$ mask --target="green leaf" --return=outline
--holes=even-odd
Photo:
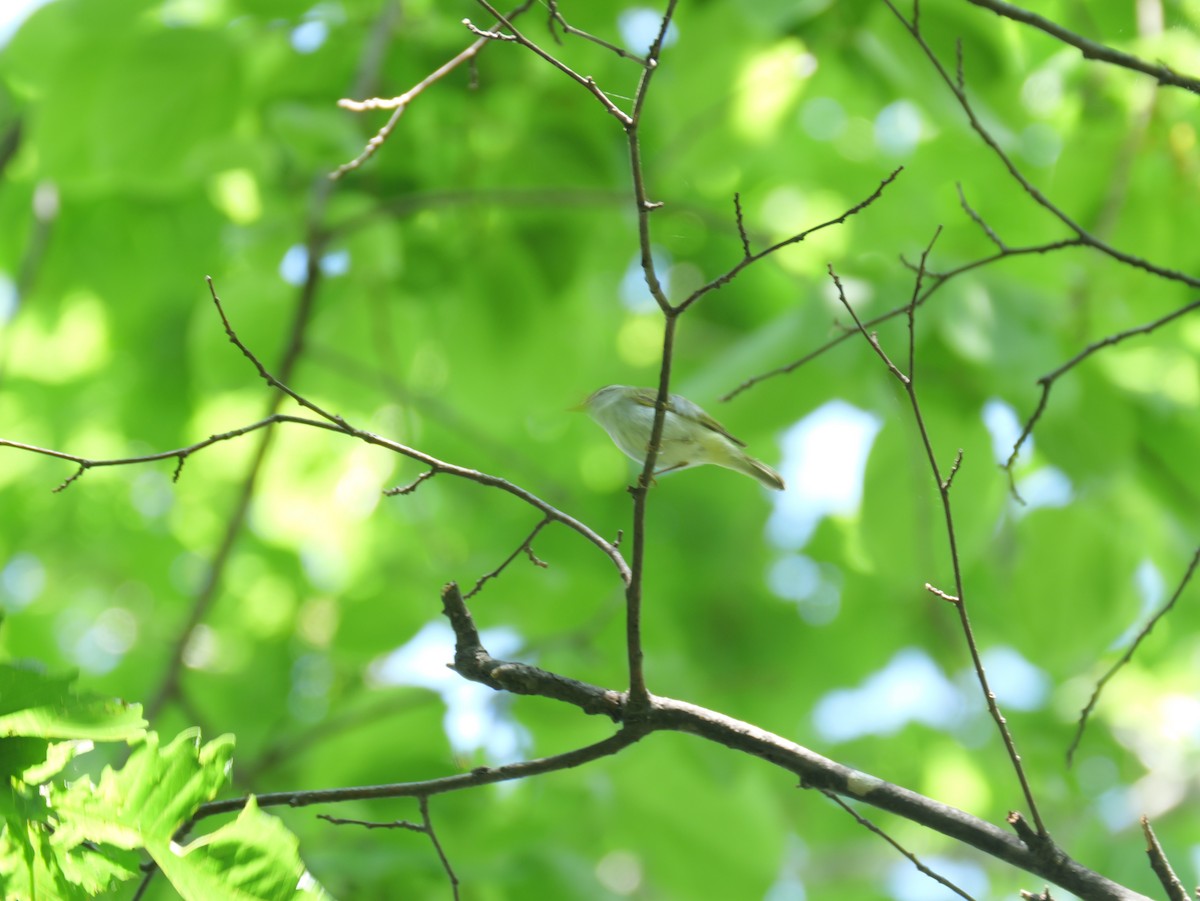
[[[227,779],[233,744],[233,736],[222,736],[203,746],[199,743],[199,729],[188,729],[160,749],[157,735],[150,732],[119,771],[106,767],[97,785],[85,779],[51,791],[51,804],[62,822],[55,836],[65,845],[86,841],[99,841],[126,848],[147,847],[154,843],[169,843],[177,829],[185,823],[200,804],[212,799]]]
[[[0,668],[0,736],[21,736],[49,738],[91,739],[101,741],[131,740],[144,734],[146,723],[142,718],[140,705],[127,704],[93,695],[76,693],[72,687],[75,676],[49,676],[4,663]]]
[[[219,898],[234,901],[274,901],[302,897],[321,897],[325,895],[307,874],[298,852],[299,842],[277,818],[264,814],[252,797],[235,821],[192,843],[180,853],[156,844],[150,850],[156,861],[175,887],[187,901],[206,901]]]

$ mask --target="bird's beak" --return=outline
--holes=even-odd
[[[573,404],[565,409],[570,412],[586,412],[587,408],[586,399],[574,405]]]

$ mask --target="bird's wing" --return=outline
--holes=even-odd
[[[669,394],[666,406],[667,410],[681,416],[698,422],[707,428],[724,436],[740,447],[746,447],[745,443],[731,434],[722,425],[696,404],[678,394]],[[641,405],[654,408],[657,397],[657,390],[644,388],[635,390],[632,400]]]

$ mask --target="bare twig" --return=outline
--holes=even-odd
[[[538,523],[520,545],[496,568],[486,573],[477,580],[473,588],[465,595],[465,599],[469,599],[476,595],[482,589],[486,582],[497,577],[523,552],[527,555],[532,563],[540,568],[545,568],[549,565],[538,558],[532,551],[532,542],[540,531],[552,521],[546,516]]]
[[[329,174],[329,179],[339,179],[348,172],[358,168],[378,151],[390,136],[409,104],[431,86],[466,62],[474,63],[476,56],[490,42],[490,38],[501,36],[489,34],[481,36],[466,48],[427,76],[403,94],[390,98],[371,98],[359,101],[345,98],[338,101],[339,107],[356,112],[375,110],[392,110],[392,114],[385,123],[366,144],[362,152],[352,160],[339,166]],[[533,0],[528,0],[507,15],[510,21],[525,12],[532,4]]]
[[[543,513],[546,520],[559,523],[578,533],[608,556],[624,583],[628,583],[631,571],[617,547],[579,520],[560,510],[529,491],[502,478],[448,462],[418,450],[351,425],[340,416],[329,412],[292,389],[271,373],[241,340],[228,319],[214,290],[213,298],[230,339],[251,362],[266,382],[322,418],[317,420],[291,415],[275,413],[251,425],[213,436],[189,446],[147,455],[109,460],[94,460],[47,448],[1,439],[0,445],[70,461],[80,465],[80,472],[100,466],[130,465],[170,458],[182,458],[221,441],[229,440],[277,423],[288,423],[320,428],[340,433],[418,461],[429,467],[430,471],[405,488],[413,489],[433,472],[442,473],[471,481],[509,493]],[[392,489],[389,494],[404,494],[406,489]],[[67,483],[79,477],[77,472]],[[182,644],[177,653],[182,657]]]
[[[317,818],[335,825],[351,825],[360,826],[369,830],[380,829],[401,829],[416,832],[425,833],[424,825],[404,820],[385,822],[369,821],[351,818],[341,818],[326,814],[318,814]]]
[[[1151,76],[1161,85],[1179,87],[1200,95],[1200,79],[1178,73],[1161,62],[1152,64],[1132,55],[1085,38],[1039,15],[1001,0],[967,0],[972,4],[992,11],[999,15],[1039,29],[1064,43],[1079,49],[1085,59],[1097,60]]]
[[[627,127],[631,121],[631,117],[614,104],[605,92],[600,88],[592,77],[579,74],[519,31],[512,24],[510,18],[503,15],[486,0],[477,0],[478,4],[499,22],[507,33],[497,30],[485,31],[478,28],[468,19],[463,20],[464,26],[482,39],[511,41],[524,46],[583,87],[598,100],[607,112]]]
[[[623,581],[627,582],[630,576],[629,568],[616,547],[580,521],[561,511],[527,490],[504,479],[444,461],[416,449],[352,426],[341,416],[328,411],[292,389],[268,370],[236,333],[223,308],[210,279],[208,280],[212,297],[230,341],[243,353],[267,383],[326,421],[330,429],[356,438],[366,443],[385,448],[425,464],[433,471],[462,478],[499,489],[515,496],[539,510],[550,520],[563,524],[582,535],[604,552],[614,564]],[[311,421],[293,417],[289,420],[312,425]],[[393,493],[407,493],[402,490]]]
[[[428,795],[419,795],[418,801],[423,820],[420,824],[402,820],[385,823],[353,819],[340,818],[325,814],[318,814],[318,818],[336,825],[356,825],[369,829],[402,829],[427,835],[430,839],[452,888],[452,897],[457,900],[460,896],[459,889],[460,881],[453,870],[437,836],[430,817]]]
[[[992,243],[996,245],[997,249],[1002,252],[1007,252],[1009,249],[996,233],[984,220],[980,214],[973,209],[967,200],[961,183],[955,183],[961,206],[967,214],[980,228]]]
[[[1105,686],[1132,658],[1141,644],[1149,635],[1157,623],[1172,610],[1193,576],[1200,561],[1200,547],[1198,547],[1170,599],[1156,612],[1139,632],[1122,655],[1103,675],[1098,681],[1088,701],[1081,712],[1077,724],[1075,734],[1067,750],[1066,757],[1068,766],[1072,765],[1074,756],[1082,739],[1089,718],[1096,705]]]
[[[1146,852],[1152,869],[1162,885],[1167,896],[1170,901],[1188,901],[1188,893],[1171,866],[1166,854],[1153,830],[1147,817],[1142,815],[1140,821],[1147,844]]]
[[[961,447],[957,452],[956,457],[952,465],[949,473],[946,479],[943,483],[943,488],[948,491],[952,486],[953,480],[956,474],[959,470],[963,459],[963,450]]]
[[[451,884],[453,897],[457,901],[459,897],[459,879],[455,874],[433,826],[430,814],[428,795],[419,797],[419,805],[423,820],[424,830],[429,837]]]
[[[214,444],[243,436],[280,422],[302,422],[315,425],[312,421],[282,414],[273,414],[256,422],[243,427],[212,435],[206,439],[184,447],[166,451],[130,457],[107,459],[91,459],[65,452],[0,438],[0,446],[7,447],[77,463],[78,470],[52,490],[57,493],[63,490],[80,478],[86,471],[96,468],[142,464],[174,458],[177,462],[173,480],[177,482],[184,461],[193,454]]]
[[[961,598],[951,595],[927,582],[924,587],[930,593],[948,602],[956,604],[960,602]]]
[[[1033,200],[1075,234],[1082,243],[1119,262],[1169,280],[1200,288],[1200,278],[1160,266],[1148,260],[1122,251],[1093,235],[1041,192],[1019,169],[979,119],[961,80],[950,75],[918,29],[897,9],[892,0],[882,0],[913,38],[952,93],[965,113],[972,128],[1000,161],[1011,176]]]
[[[914,305],[918,308],[923,306],[935,292],[951,279],[971,271],[1002,260],[1028,255],[1040,255],[1067,248],[1084,246],[1080,239],[1069,239],[1027,247],[1012,248],[978,259],[942,273],[926,272],[931,283]],[[841,329],[838,335],[796,360],[747,379],[721,397],[721,401],[728,401],[762,382],[794,372],[833,349],[857,333],[857,328]],[[907,315],[910,305],[906,303],[863,322],[863,326],[869,329],[899,316]],[[915,271],[916,266],[908,266]]]
[[[911,862],[917,870],[931,879],[941,884],[957,895],[970,901],[974,901],[973,897],[951,881],[937,873],[922,863],[916,855],[904,847],[868,818],[862,816],[846,801],[831,791],[822,788],[822,793],[849,814],[860,825],[877,835],[890,845]]]
[[[405,485],[387,489],[382,493],[386,496],[406,496],[414,493],[421,484],[426,481],[433,478],[439,470],[435,467],[428,470],[409,483]]]
[[[1044,413],[1054,382],[1092,354],[1102,349],[1119,343],[1129,338],[1150,333],[1172,321],[1200,308],[1200,298],[1152,321],[1105,337],[1089,345],[1073,357],[1049,373],[1038,379],[1037,383],[1042,391],[1034,411],[1026,421],[1022,430],[1004,467],[1011,472],[1021,448]]]
[[[738,233],[742,244],[744,258],[750,258],[752,255],[750,241],[745,228],[743,215],[743,211],[740,192],[735,192],[734,196],[735,216]]]
[[[559,8],[556,0],[547,0],[547,6],[551,25],[556,24],[562,28],[564,34],[575,36],[598,45],[610,51],[619,57],[633,61],[643,66],[649,65],[647,59],[632,53],[603,39],[577,28],[566,21]]]
[[[709,293],[722,287],[728,283],[747,267],[787,247],[801,242],[813,234],[832,226],[842,224],[849,218],[864,210],[879,199],[886,187],[892,183],[904,169],[898,167],[882,180],[873,192],[866,198],[836,217],[783,239],[757,253],[752,254],[746,253],[741,260],[721,275],[695,290],[685,299],[678,304],[678,309],[685,310]],[[743,249],[748,250],[743,232]]]
[[[950,479],[943,478],[920,405],[914,379],[915,352],[914,347],[915,318],[914,311],[920,296],[920,286],[927,258],[937,233],[922,254],[908,311],[908,342],[909,372],[901,372],[882,348],[875,333],[868,333],[845,296],[841,283],[830,264],[828,268],[840,301],[854,320],[858,330],[905,389],[930,470],[938,489],[945,522],[945,527],[955,584],[955,595],[951,596],[930,587],[931,591],[947,600],[954,598],[953,602],[984,700],[1000,734],[1027,805],[1037,827],[1037,834],[1043,844],[1049,843],[1049,836],[1042,819],[1013,737],[989,684],[969,617],[950,493]]]

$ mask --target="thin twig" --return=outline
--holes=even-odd
[[[654,264],[653,241],[650,237],[650,216],[661,204],[650,202],[646,186],[646,174],[642,168],[641,123],[647,97],[677,1],[670,0],[650,49],[634,97],[634,111],[625,127],[625,138],[629,148],[629,167],[637,216],[637,246],[641,253],[642,274],[650,293],[662,313],[662,354],[659,366],[659,390],[654,402],[654,417],[642,470],[630,492],[634,501],[629,583],[625,586],[625,654],[629,664],[629,706],[635,714],[648,707],[650,697],[643,665],[642,636],[642,598],[643,578],[646,571],[646,509],[665,422],[667,398],[671,393],[671,370],[674,360],[674,338],[680,312],[672,308]]]
[[[386,489],[383,493],[387,497],[398,496],[406,496],[414,493],[421,484],[426,481],[433,478],[439,471],[435,468],[431,468],[406,485]]]
[[[1200,79],[1177,73],[1161,62],[1152,64],[1132,55],[1085,38],[1039,15],[1001,0],[967,0],[972,4],[992,11],[1001,16],[1032,26],[1081,51],[1084,59],[1097,60],[1154,77],[1159,85],[1179,87],[1200,95]]]
[[[955,476],[959,470],[963,459],[964,450],[959,448],[949,473],[943,484],[944,489],[948,491],[951,487]]]
[[[369,829],[401,829],[423,834],[429,837],[451,885],[453,898],[457,900],[460,896],[459,889],[460,883],[440,843],[430,817],[428,795],[418,795],[418,802],[423,822],[419,824],[404,820],[391,821],[386,823],[336,817],[326,814],[318,814],[318,818],[336,825],[354,825]]]
[[[955,183],[961,206],[970,218],[976,223],[989,239],[1002,252],[1007,252],[1008,248],[995,232],[984,220],[980,214],[973,209],[967,200],[961,183]]]
[[[970,901],[975,901],[972,896],[954,883],[934,871],[922,863],[916,855],[905,848],[872,821],[858,813],[851,805],[838,795],[826,789],[821,789],[823,794],[853,817],[857,823],[880,837],[911,862],[917,870],[931,879],[941,884],[957,895]]]
[[[883,192],[899,175],[903,171],[903,167],[898,167],[882,180],[869,196],[836,217],[792,235],[771,245],[758,253],[744,255],[741,260],[721,275],[695,290],[676,307],[681,311],[685,310],[709,293],[724,286],[749,266],[787,247],[801,242],[813,234],[829,227],[842,224],[849,218],[864,210],[880,198]],[[743,250],[747,249],[743,233]]]
[[[577,28],[566,21],[558,7],[556,0],[547,0],[547,7],[551,24],[558,24],[565,34],[571,35],[596,44],[610,51],[619,57],[633,61],[644,67],[649,64],[647,59],[632,53],[603,39]]]
[[[1021,448],[1044,413],[1054,382],[1092,354],[1102,349],[1119,343],[1129,338],[1149,333],[1172,321],[1200,308],[1200,298],[1152,321],[1105,337],[1089,345],[1066,362],[1037,380],[1042,392],[1034,411],[1027,419],[1021,432],[1004,467],[1011,472]]]
[[[318,814],[317,818],[335,825],[349,825],[360,826],[369,830],[382,829],[401,829],[421,833],[426,831],[424,825],[404,820],[400,820],[387,822],[369,821],[351,818],[336,817],[328,814]]]
[[[960,602],[960,598],[950,594],[934,586],[930,583],[926,582],[924,588],[932,594],[948,602],[956,604]]]
[[[652,42],[635,92],[631,115],[625,126],[634,203],[637,219],[641,269],[648,289],[664,317],[664,330],[655,411],[645,460],[637,481],[630,491],[633,499],[632,526],[631,577],[626,587],[626,648],[629,676],[629,714],[636,717],[649,706],[650,696],[645,677],[641,622],[645,560],[646,514],[648,498],[662,438],[673,365],[676,325],[681,311],[671,306],[657,272],[652,250],[650,215],[662,205],[649,200],[641,157],[640,132],[641,118],[663,46],[676,6],[676,0],[669,0],[655,38]]]
[[[1146,852],[1152,869],[1162,885],[1170,901],[1188,901],[1188,893],[1174,871],[1158,839],[1153,830],[1147,817],[1143,815],[1140,819],[1147,845]]]
[[[212,279],[208,279],[212,297],[230,341],[241,351],[267,383],[326,421],[330,429],[356,438],[366,443],[385,448],[425,464],[435,471],[466,479],[507,492],[539,510],[549,519],[562,524],[575,531],[602,550],[610,558],[625,583],[630,577],[629,568],[617,548],[579,520],[559,510],[531,492],[504,479],[465,467],[454,465],[419,450],[352,426],[341,416],[328,411],[292,389],[269,371],[238,335],[227,316],[212,284]],[[308,420],[293,417],[285,421],[294,421],[313,424]]]
[[[453,897],[457,901],[459,897],[459,879],[455,874],[433,826],[430,814],[428,796],[422,795],[419,799],[419,806],[423,818],[424,828],[432,843],[451,884]]]
[[[213,436],[189,446],[143,456],[106,460],[94,460],[47,448],[1,439],[0,445],[74,462],[84,470],[101,466],[130,465],[170,458],[184,457],[218,442],[232,439],[277,423],[288,423],[320,428],[346,435],[421,462],[435,472],[461,478],[504,491],[540,511],[547,520],[559,523],[578,533],[608,556],[625,584],[630,578],[630,569],[617,547],[579,520],[560,510],[526,489],[497,476],[447,462],[419,450],[353,426],[340,416],[329,412],[293,390],[272,374],[240,339],[226,315],[214,290],[213,297],[230,339],[250,361],[265,381],[319,416],[321,420],[276,413],[250,425]],[[227,543],[231,543],[233,530],[227,531]],[[426,473],[410,487],[431,476]],[[391,489],[390,494],[403,494],[404,490]]]
[[[926,272],[932,282],[917,302],[916,307],[921,307],[940,287],[953,278],[973,270],[1007,258],[1033,254],[1042,254],[1066,248],[1084,246],[1076,238],[1040,245],[1012,249],[973,261],[943,273]],[[791,373],[830,351],[857,333],[855,327],[847,330],[842,330],[840,334],[796,360],[748,379],[721,397],[721,401],[728,401],[764,381]],[[902,315],[907,315],[910,305],[906,303],[862,322],[869,329]]]
[[[583,87],[599,101],[606,111],[625,126],[630,123],[631,117],[614,104],[605,92],[600,88],[592,77],[579,74],[519,31],[512,24],[509,17],[504,16],[486,0],[477,0],[478,4],[492,16],[507,30],[507,34],[497,31],[484,31],[473,25],[469,19],[463,19],[464,27],[483,39],[512,41],[525,47],[562,72]]]
[[[743,211],[740,192],[735,192],[734,196],[735,216],[738,233],[742,244],[744,258],[750,258],[752,255],[750,241],[745,228],[743,215]]]
[[[538,523],[520,545],[497,567],[481,576],[476,582],[473,588],[464,595],[465,599],[469,599],[476,595],[482,589],[486,582],[499,576],[522,552],[526,553],[532,563],[540,568],[545,568],[549,565],[535,556],[532,550],[532,542],[540,531],[552,521],[546,516]]]
[[[366,144],[358,156],[346,163],[340,165],[327,176],[333,180],[339,179],[348,172],[358,168],[375,154],[388,139],[411,102],[425,91],[464,63],[474,64],[477,55],[493,36],[489,34],[480,37],[466,48],[427,76],[403,94],[390,98],[370,98],[366,100],[340,99],[337,105],[341,108],[356,112],[375,110],[392,110],[392,114],[385,123]],[[516,18],[526,11],[534,1],[528,0],[508,14],[508,20]]]
[[[929,588],[946,600],[952,600],[959,617],[960,626],[987,708],[1000,734],[1031,815],[1036,825],[1041,845],[1049,845],[1050,840],[1014,740],[990,687],[968,613],[950,493],[950,480],[943,478],[919,402],[912,369],[907,373],[900,371],[880,345],[876,334],[867,332],[846,297],[840,281],[830,264],[828,268],[841,302],[853,319],[859,331],[890,371],[904,387],[941,502],[955,585],[955,596]],[[915,289],[909,305],[908,318],[910,368],[913,363],[915,322],[913,312],[921,294]],[[920,282],[927,257],[932,247],[932,240],[922,253],[916,282]]]
[[[892,0],[882,0],[913,38],[957,100],[973,129],[998,158],[1010,175],[1036,203],[1056,218],[1086,245],[1115,260],[1169,280],[1180,282],[1200,289],[1200,278],[1160,266],[1140,257],[1122,251],[1093,235],[1047,197],[1023,174],[980,120],[966,93],[964,84],[950,75],[918,29],[897,9]]]
[[[1132,658],[1141,644],[1149,635],[1157,623],[1172,610],[1200,563],[1200,547],[1198,547],[1171,597],[1150,619],[1119,659],[1099,679],[1087,703],[1081,711],[1074,736],[1067,750],[1066,757],[1068,767],[1073,764],[1074,755],[1081,741],[1090,716],[1096,705],[1105,686]]]

